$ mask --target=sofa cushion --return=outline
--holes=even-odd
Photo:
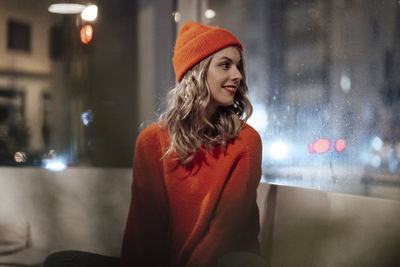
[[[27,266],[32,267],[41,266],[44,260],[48,253],[48,252],[39,249],[33,248],[27,248],[13,253],[4,255],[0,255],[0,267],[12,266],[16,267],[17,266]]]
[[[29,227],[27,221],[16,220],[12,220],[9,218],[0,218],[0,255],[12,253],[21,250],[27,246],[29,235]]]

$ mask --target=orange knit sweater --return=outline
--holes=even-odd
[[[261,175],[261,161],[262,145],[258,133],[248,125],[244,126],[237,138],[229,142],[225,150],[214,148],[211,152],[200,151],[193,161],[186,167],[174,160],[176,154],[162,159],[163,154],[169,146],[168,136],[166,130],[162,130],[157,123],[141,131],[136,143],[133,170],[132,197],[124,238],[121,257],[121,266],[126,267],[168,266],[205,267],[215,266],[220,257],[231,252],[249,252],[258,253],[258,244],[259,220],[256,199],[256,191]]]

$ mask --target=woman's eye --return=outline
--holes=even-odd
[[[229,68],[229,63],[223,63],[219,65],[225,69]]]

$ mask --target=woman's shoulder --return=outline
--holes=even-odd
[[[258,150],[262,148],[262,143],[261,138],[258,132],[251,126],[247,124],[244,124],[238,136],[235,141],[235,143],[240,144],[240,147],[246,151],[253,150]]]
[[[261,142],[261,138],[259,134],[253,127],[246,123],[247,124],[244,124],[239,134],[239,138],[246,140],[257,142]]]
[[[137,142],[153,143],[157,141],[155,140],[159,140],[165,135],[165,131],[166,131],[163,127],[163,122],[156,122],[145,128],[140,132],[138,138],[137,137]]]
[[[250,135],[259,136],[258,132],[251,126],[249,124],[245,123],[242,128],[241,131],[241,133],[249,134]]]

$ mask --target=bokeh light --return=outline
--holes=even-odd
[[[334,145],[335,149],[337,152],[341,152],[345,150],[347,147],[347,142],[342,138],[340,138],[336,140]]]
[[[87,24],[83,26],[82,27],[80,31],[80,38],[82,43],[84,44],[88,44],[93,38],[93,27],[91,25]]]
[[[330,140],[326,139],[319,139],[313,143],[308,145],[308,150],[310,154],[318,153],[319,154],[329,151],[332,145]]]
[[[270,155],[275,159],[279,160],[284,158],[287,154],[288,153],[288,149],[286,144],[280,141],[274,142],[276,143],[271,144],[269,151]]]

